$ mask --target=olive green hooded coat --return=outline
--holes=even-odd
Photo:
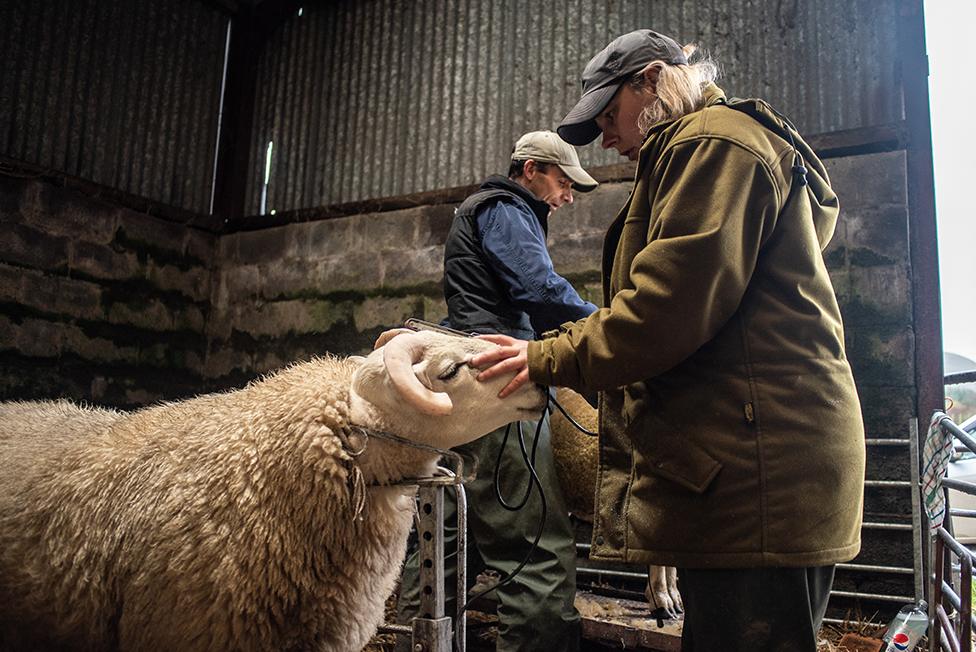
[[[797,134],[795,151],[780,120],[763,102],[751,101],[755,116],[729,107],[721,90],[709,84],[705,109],[652,128],[640,152],[634,191],[606,234],[603,256],[604,306],[585,320],[565,324],[557,335],[528,344],[531,380],[600,395],[600,457],[592,558],[697,568],[825,565],[849,560],[859,552],[864,470],[864,435],[859,403],[845,351],[841,316],[821,253],[835,228],[839,205],[822,164]],[[807,169],[807,185],[791,181],[797,155]]]

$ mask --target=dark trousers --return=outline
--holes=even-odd
[[[834,573],[834,565],[819,567],[797,568],[707,569],[678,569],[678,580],[685,611],[682,638],[682,652],[816,652],[817,634],[824,616]]]
[[[574,605],[576,556],[574,535],[555,472],[549,440],[548,417],[541,430],[535,468],[546,495],[547,513],[538,547],[527,564],[512,582],[489,594],[497,599],[499,623],[496,650],[506,652],[576,652],[580,643],[580,617]],[[542,520],[541,504],[536,487],[522,510],[513,513],[502,508],[495,497],[493,473],[500,448],[502,452],[500,480],[501,490],[507,502],[516,504],[523,496],[530,475],[521,457],[514,426],[503,450],[504,427],[455,450],[478,457],[477,478],[464,484],[468,503],[469,581],[486,566],[503,574],[511,573],[529,549]],[[416,551],[409,552],[404,567],[398,605],[398,623],[408,623],[419,611],[419,558]],[[456,509],[451,490],[445,493],[445,551],[454,551],[456,536],[455,519]],[[454,555],[448,555],[445,561],[446,614],[453,616],[457,606],[454,600],[456,580]],[[531,448],[537,422],[524,421],[523,430],[527,448]],[[401,637],[398,649],[405,649],[405,638]]]

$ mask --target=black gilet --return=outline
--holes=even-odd
[[[453,328],[467,332],[500,333],[523,339],[533,339],[535,334],[527,314],[511,303],[508,291],[483,251],[477,223],[478,213],[501,201],[512,204],[522,210],[530,209],[542,225],[543,231],[547,233],[547,219],[550,207],[514,181],[502,176],[491,176],[482,184],[480,189],[471,195],[458,206],[445,245],[443,289],[448,308],[448,319]]]

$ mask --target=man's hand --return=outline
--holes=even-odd
[[[523,385],[529,381],[529,374],[527,364],[527,348],[528,342],[500,334],[478,335],[480,339],[488,340],[500,346],[496,349],[479,354],[472,358],[471,365],[480,369],[484,368],[478,376],[478,380],[482,381],[490,379],[503,374],[515,372],[516,374],[512,381],[502,389],[498,396],[504,398],[516,391]]]

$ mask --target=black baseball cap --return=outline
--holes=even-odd
[[[659,60],[669,64],[687,64],[688,60],[680,45],[673,39],[649,29],[641,29],[622,35],[614,40],[588,62],[581,76],[582,96],[573,108],[563,119],[557,129],[559,136],[568,143],[578,146],[591,143],[601,132],[594,120],[607,106],[621,85],[631,76],[652,61]]]

